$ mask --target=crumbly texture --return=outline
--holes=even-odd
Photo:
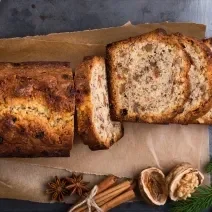
[[[191,88],[191,92],[189,97],[183,108],[182,112],[173,119],[173,122],[176,123],[186,124],[191,123],[196,119],[200,117],[206,113],[210,108],[212,104],[212,67],[211,52],[204,43],[193,38],[187,37],[180,34],[176,34],[178,35],[173,35],[173,37],[178,38],[185,50],[190,56],[192,61],[191,67],[189,71],[189,77]]]
[[[210,108],[210,110],[204,115],[196,120],[197,123],[202,124],[207,124],[211,125],[212,123],[212,108]],[[212,51],[212,38],[207,39],[203,40],[204,44]]]
[[[75,104],[73,75],[69,63],[53,62],[32,62],[28,63],[21,63],[17,64],[7,63],[0,63],[0,157],[16,157],[63,156],[69,156],[73,141],[74,133],[74,112]]]
[[[107,62],[107,70],[109,81],[108,83],[111,107],[111,115],[113,120],[138,122],[157,123],[164,123],[168,122],[181,111],[190,91],[188,77],[188,72],[190,68],[190,60],[187,54],[177,40],[177,39],[169,37],[164,30],[159,29],[140,36],[117,42],[108,45],[106,50]]]
[[[123,135],[123,125],[119,122],[112,122],[110,118],[108,92],[106,76],[105,63],[104,58],[98,57],[87,57],[80,65],[75,72],[76,103],[77,115],[77,122],[78,132],[82,139],[85,144],[89,146],[90,149],[94,150],[107,149],[113,144],[119,140]]]

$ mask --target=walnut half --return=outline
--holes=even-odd
[[[196,169],[192,168],[191,164],[187,163],[183,163],[179,165],[178,165],[174,168],[171,171],[168,175],[166,179],[169,193],[169,196],[173,201],[184,200],[191,196],[192,193],[195,192],[196,188],[200,185],[201,185],[204,179],[204,177],[202,173]]]
[[[161,170],[157,168],[153,167],[149,168],[148,168],[142,171],[139,177],[139,189],[142,196],[148,203],[156,205],[164,205],[166,202],[168,195],[167,187],[166,185],[165,176]]]

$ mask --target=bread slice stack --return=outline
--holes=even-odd
[[[193,38],[187,37],[180,34],[176,34],[171,37],[177,38],[184,48],[189,55],[192,63],[189,71],[190,91],[190,95],[185,104],[182,113],[178,114],[173,120],[174,123],[178,123],[185,124],[192,123],[196,119],[200,117],[206,113],[211,107],[212,101],[212,62],[210,56],[210,51],[204,43]]]
[[[106,149],[119,140],[123,135],[123,128],[121,122],[165,123],[188,124],[200,123],[201,124],[212,124],[212,61],[211,57],[212,39],[201,41],[178,33],[169,35],[162,28],[157,30],[132,38],[108,44],[106,48],[106,60],[97,56],[86,58],[76,70],[75,83],[76,92],[77,124],[78,131],[84,142],[93,150]]]
[[[79,134],[82,138],[85,144],[88,145],[91,150],[107,149],[116,142],[123,136],[123,125],[119,122],[115,122],[111,121],[110,117],[109,106],[108,91],[106,77],[106,73],[105,62],[104,58],[95,56],[86,58],[75,71],[75,86],[77,94],[76,96],[77,122],[77,130]]]
[[[212,123],[212,108],[210,108],[210,110],[204,115],[196,120],[197,123],[211,125]],[[207,39],[203,40],[204,44],[212,51],[212,38]]]

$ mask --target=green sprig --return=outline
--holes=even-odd
[[[212,187],[210,186],[200,186],[192,196],[186,200],[176,202],[172,204],[171,212],[200,212],[212,206]]]
[[[208,173],[212,173],[212,158],[211,161],[207,164],[206,169],[207,174]]]

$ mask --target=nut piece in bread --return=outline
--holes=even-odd
[[[76,103],[77,117],[77,126],[79,135],[82,137],[84,144],[88,145],[91,150],[96,150],[107,149],[113,144],[119,140],[123,135],[123,125],[119,122],[112,122],[110,118],[108,92],[106,76],[105,63],[104,58],[95,56],[93,57],[87,57],[80,65],[75,72]]]
[[[31,62],[15,64],[9,63],[0,63],[0,157],[37,157],[41,156],[45,157],[64,156],[69,156],[73,141],[74,131],[74,109],[75,105],[74,88],[73,76],[69,63],[53,62]]]
[[[211,125],[212,123],[212,108],[210,108],[210,110],[204,115],[196,120],[195,121],[200,124],[207,124]],[[210,50],[212,51],[212,38],[210,38],[203,40],[203,41]]]
[[[185,51],[190,55],[192,62],[191,67],[189,71],[189,77],[191,89],[191,93],[181,113],[176,116],[173,120],[173,123],[178,123],[185,124],[192,123],[196,119],[200,117],[206,113],[210,108],[212,104],[212,66],[211,53],[207,46],[203,42],[199,41],[194,38],[191,38],[180,34],[172,35],[173,38],[178,38],[180,43],[184,46]]]
[[[187,54],[176,38],[170,38],[164,30],[159,29],[140,36],[117,42],[107,45],[106,53],[107,59],[107,71],[109,79],[109,92],[111,107],[112,120],[137,122],[138,121],[150,123],[166,123],[182,110],[185,102],[189,95],[189,89],[188,72],[190,68],[190,60]]]

